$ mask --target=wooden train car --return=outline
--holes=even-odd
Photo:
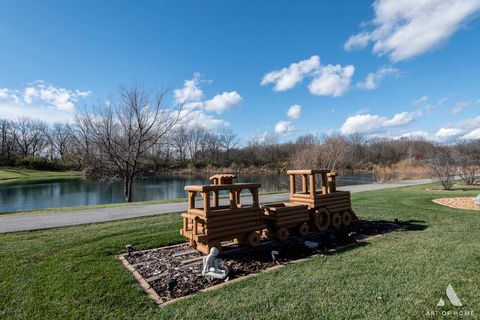
[[[263,224],[262,216],[263,212],[259,205],[258,192],[258,188],[262,185],[251,183],[244,183],[240,184],[226,184],[208,185],[186,186],[185,189],[188,193],[188,208],[187,213],[182,214],[183,220],[183,227],[180,234],[188,238],[191,246],[204,254],[207,254],[213,246],[221,249],[221,241],[234,240],[253,247],[259,244],[261,239],[260,233],[267,227]],[[240,195],[241,191],[246,189],[250,191],[252,198],[252,204],[246,205],[240,203],[241,198]],[[229,193],[229,205],[220,205],[219,195],[223,190]],[[203,207],[197,209],[195,200],[197,193],[201,193],[202,199]]]
[[[290,202],[269,204],[260,207],[258,191],[261,185],[253,183],[235,183],[236,174],[218,174],[211,177],[213,184],[207,185],[186,186],[185,189],[188,193],[188,206],[187,213],[183,214],[183,227],[180,231],[181,235],[187,237],[192,247],[205,254],[213,247],[222,248],[222,241],[231,240],[254,247],[260,243],[262,235],[284,241],[293,233],[303,236],[307,235],[312,228],[320,231],[324,231],[331,227],[338,229],[344,226],[348,226],[356,217],[351,207],[350,192],[336,190],[336,173],[323,169],[319,170],[290,170],[286,172],[290,177]],[[248,205],[240,204],[242,190],[249,190],[252,196],[252,203]],[[220,195],[222,191],[228,193],[228,205],[220,205]],[[203,207],[196,207],[196,197],[199,192],[202,198]],[[317,189],[317,174],[321,177],[321,187]],[[301,181],[301,187],[297,189],[296,183],[299,176]]]
[[[290,180],[290,202],[296,204],[303,204],[308,206],[310,210],[310,224],[320,231],[324,231],[331,227],[338,229],[343,226],[348,226],[356,217],[351,208],[350,192],[346,191],[336,191],[336,174],[326,169],[321,169],[317,170],[287,170]],[[296,184],[296,177],[301,177],[301,188],[297,191]],[[317,189],[317,175],[321,175],[321,188]]]
[[[267,226],[267,229],[265,235],[270,238],[274,238],[283,241],[287,239],[292,231],[302,236],[306,236],[309,232],[309,226],[307,223],[309,220],[309,211],[308,206],[289,203],[276,203],[262,206],[264,210],[264,221]]]

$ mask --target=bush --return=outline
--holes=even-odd
[[[29,156],[31,157],[27,157],[20,159],[18,159],[15,164],[16,166],[20,166],[25,167],[29,169],[42,170],[61,171],[66,169],[66,166],[61,162],[57,160],[50,160],[42,158],[34,157]]]

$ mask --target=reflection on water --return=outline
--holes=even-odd
[[[58,179],[60,180],[34,181],[18,183],[14,182],[0,185],[0,212],[6,212],[53,208],[114,203],[124,202],[121,180],[108,184],[92,180],[74,179]],[[140,201],[170,199],[182,198],[186,197],[185,186],[195,184],[205,184],[209,183],[207,175],[183,175],[181,176],[161,176],[140,178],[136,182],[133,195],[133,201]],[[288,189],[288,176],[284,174],[265,174],[261,175],[240,175],[237,182],[254,182],[262,184],[261,191],[268,192]],[[339,181],[338,185],[346,185],[374,183],[373,176],[368,174],[356,174],[343,176]]]

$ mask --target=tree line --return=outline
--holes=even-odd
[[[374,170],[379,167],[387,167],[406,161],[413,165],[423,165],[442,181],[447,189],[452,185],[452,177],[458,175],[468,183],[477,183],[480,157],[480,141],[465,141],[450,145],[444,145],[422,139],[397,139],[377,138],[369,139],[361,135],[344,136],[337,134],[321,136],[304,135],[291,142],[280,143],[278,135],[272,134],[248,138],[242,146],[239,136],[229,128],[213,131],[184,120],[186,113],[182,106],[164,107],[167,90],[150,94],[141,86],[121,87],[117,102],[99,105],[78,112],[73,122],[49,124],[36,119],[22,118],[15,121],[0,119],[0,165],[21,166],[38,169],[63,170],[67,169],[84,171],[86,175],[107,179],[123,179],[125,200],[131,202],[134,178],[139,175],[186,168],[199,169],[210,167],[233,171],[244,170],[256,170],[281,171],[291,168],[327,168],[340,172],[349,172],[357,170]]]

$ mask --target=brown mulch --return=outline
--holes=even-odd
[[[272,267],[308,257],[315,254],[323,253],[327,254],[332,250],[375,236],[401,229],[408,230],[420,230],[426,226],[407,222],[371,221],[359,220],[353,222],[351,226],[342,230],[331,230],[321,233],[312,233],[304,239],[293,236],[283,243],[277,241],[263,242],[258,248],[243,248],[233,245],[226,246],[221,255],[222,265],[230,270],[229,277],[225,280],[208,279],[202,276],[202,254],[191,249],[187,243],[182,245],[135,252],[125,256],[128,262],[132,265],[157,293],[161,299],[160,304],[173,299],[189,295],[199,291],[227,281],[263,271]],[[320,247],[314,250],[308,248],[303,244],[304,240],[317,241]],[[278,251],[277,262],[272,261],[272,250]]]
[[[446,206],[454,208],[472,210],[480,210],[480,205],[476,205],[475,202],[475,197],[456,197],[452,198],[440,198],[432,200],[435,203]]]

